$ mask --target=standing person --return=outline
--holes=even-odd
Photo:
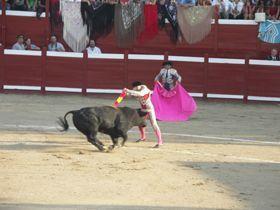
[[[25,0],[16,0],[13,2],[12,9],[12,10],[25,11],[26,11]]]
[[[173,66],[172,62],[168,61],[167,62],[163,62],[162,67],[163,67],[160,72],[155,78],[155,82],[161,82],[161,83],[164,87],[166,90],[170,90],[174,88],[177,81],[181,83],[181,77],[177,72],[177,70],[173,68]]]
[[[36,12],[36,16],[39,20],[41,15],[41,14],[46,11],[46,0],[39,0],[37,1]]]
[[[244,11],[244,19],[252,20],[254,16],[255,5],[253,4],[251,0],[245,0],[245,4],[243,9]]]
[[[241,0],[234,0],[232,4],[233,4],[233,7],[229,15],[229,19],[244,19],[244,2]]]
[[[268,7],[268,16],[270,17],[267,17],[271,20],[278,20],[280,13],[280,9],[279,0],[271,0]]]
[[[157,144],[153,147],[155,148],[159,148],[163,143],[161,135],[161,132],[156,120],[156,116],[155,114],[154,107],[151,101],[151,90],[147,88],[147,86],[138,81],[136,81],[132,83],[133,90],[130,90],[125,88],[124,91],[127,95],[131,95],[137,98],[141,106],[142,110],[148,112],[149,119],[156,135],[157,137]],[[146,139],[145,132],[145,128],[143,127],[139,127],[141,135],[141,138],[136,142],[145,141]]]
[[[36,11],[37,1],[38,0],[26,0],[27,10],[30,11]]]
[[[197,110],[197,106],[194,100],[181,84],[182,78],[173,67],[172,63],[168,61],[163,63],[163,67],[160,72],[155,78],[154,90],[152,95],[151,100],[153,104],[156,115],[157,120],[164,121],[175,122],[184,121],[188,120],[193,113]]]

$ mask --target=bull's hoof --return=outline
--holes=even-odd
[[[107,146],[103,146],[101,151],[104,152],[109,152],[110,150]]]
[[[114,145],[110,145],[112,146],[109,146],[108,150],[110,151],[114,150],[115,146]]]

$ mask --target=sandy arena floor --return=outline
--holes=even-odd
[[[0,95],[0,209],[10,210],[59,209],[138,209],[171,209],[202,210],[225,209],[239,209],[280,210],[280,108],[278,104],[242,104],[242,102],[198,101],[199,112],[189,121],[182,123],[160,123],[164,135],[165,145],[159,149],[150,148],[156,143],[153,134],[149,132],[149,142],[134,143],[137,138],[137,130],[132,131],[126,147],[117,149],[111,153],[102,153],[87,143],[84,137],[73,129],[64,134],[57,132],[55,123],[56,117],[63,115],[67,111],[91,105],[108,105],[114,100],[110,98],[72,96]],[[138,106],[133,100],[127,100],[125,105]],[[107,136],[99,135],[109,146],[110,142]]]

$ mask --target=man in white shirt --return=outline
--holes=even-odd
[[[95,41],[94,40],[90,40],[89,47],[87,49],[88,55],[91,54],[101,54],[102,53],[100,49],[101,48],[96,47]]]
[[[24,40],[24,36],[22,35],[18,35],[17,37],[17,41],[12,47],[13,50],[25,50]]]

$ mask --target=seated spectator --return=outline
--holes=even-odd
[[[36,11],[37,1],[38,0],[26,0],[27,8],[28,11]]]
[[[244,4],[242,0],[233,0],[235,1],[231,4],[233,4],[233,8],[230,14],[229,13],[229,18],[232,19],[244,19],[243,9],[244,5]]]
[[[267,56],[266,60],[270,60],[277,61],[279,60],[278,53],[277,49],[273,48],[271,51],[271,55]]]
[[[243,8],[244,19],[249,20],[255,19],[254,18],[254,13],[255,7],[251,0],[246,0],[245,3],[244,7]]]
[[[51,38],[50,42],[51,42],[48,46],[48,51],[53,51],[64,52],[65,50],[64,46],[60,43],[58,42],[57,41],[57,37],[54,35],[52,35]]]
[[[17,41],[12,47],[13,50],[25,50],[24,41],[24,36],[22,35],[18,35],[17,37]]]
[[[87,49],[88,55],[91,54],[101,54],[102,53],[100,49],[101,48],[96,47],[95,42],[94,40],[90,40],[89,47]]]
[[[271,0],[271,1],[268,7],[268,18],[271,20],[278,20],[279,18],[280,13],[280,9],[279,0]]]
[[[25,0],[15,0],[13,3],[12,8],[13,10],[26,11]]]
[[[28,50],[40,50],[40,48],[33,44],[32,43],[30,38],[27,38],[25,42],[25,49]]]

